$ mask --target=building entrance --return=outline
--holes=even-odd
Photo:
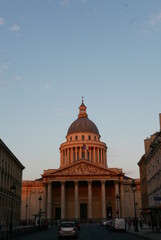
[[[61,218],[61,208],[60,207],[56,207],[55,210],[55,220],[60,220]]]
[[[80,206],[80,218],[82,222],[86,221],[87,219],[87,204],[85,203],[81,203]]]
[[[106,207],[106,219],[112,219],[112,208],[113,207],[110,206]]]

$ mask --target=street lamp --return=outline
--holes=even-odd
[[[27,226],[27,211],[28,205],[27,202],[25,208],[26,206],[26,223],[25,223]]]
[[[16,190],[16,188],[14,184],[13,182],[13,184],[10,188],[12,195],[11,207],[10,218],[10,229],[9,227],[11,234],[12,236],[13,224],[13,202],[14,194]]]
[[[112,218],[112,212],[111,203],[110,200],[107,204],[108,213],[107,211],[108,216],[107,216],[109,220]]]
[[[41,205],[42,199],[41,194],[38,199],[39,203],[39,225],[41,225]]]
[[[140,231],[138,229],[138,224],[136,212],[136,207],[135,196],[136,188],[136,184],[133,178],[131,185],[131,188],[133,193],[134,205],[135,219],[135,232],[136,232]]]
[[[116,201],[117,207],[116,214],[118,218],[119,216],[119,198],[120,198],[118,194],[116,196]]]

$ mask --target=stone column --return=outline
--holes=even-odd
[[[99,148],[97,148],[97,163],[99,163]]]
[[[48,189],[47,202],[47,219],[50,220],[51,216],[51,182],[49,182],[48,185]]]
[[[75,147],[75,156],[76,162],[78,160],[78,156],[77,151],[78,153],[78,147]]]
[[[82,155],[81,147],[80,145],[79,150],[79,161],[82,157],[82,156],[81,153]]]
[[[47,218],[47,184],[44,184],[43,189],[43,207],[45,214],[45,218]]]
[[[93,162],[96,163],[96,155],[95,151],[96,151],[94,146],[93,148]]]
[[[78,181],[73,182],[75,183],[75,219],[78,219]]]
[[[120,185],[120,207],[121,205],[120,209],[121,207],[121,211],[120,215],[121,217],[125,217],[124,208],[124,189],[123,180],[121,180]]]
[[[89,154],[89,161],[92,161],[92,149],[90,147]]]
[[[67,148],[67,164],[69,164],[69,148]]]
[[[115,181],[115,206],[116,212],[115,210],[116,214],[116,217],[119,217],[120,215],[120,200],[119,187],[119,182],[117,181]],[[119,197],[117,200],[116,196],[118,196]]]
[[[105,186],[105,181],[103,180],[101,181],[102,195],[102,218],[105,219],[106,217],[106,201]]]
[[[103,165],[105,165],[104,156],[104,149],[102,149],[102,161]]]
[[[92,181],[88,181],[88,219],[92,219]]]
[[[64,219],[65,217],[65,183],[63,180],[61,183],[61,219]]]
[[[71,161],[69,162],[73,163],[74,161],[74,156],[73,151],[74,153],[74,148],[72,146],[71,151]]]

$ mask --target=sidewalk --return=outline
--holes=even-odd
[[[138,235],[144,238],[144,239],[153,240],[161,240],[161,231],[159,232],[153,232],[152,229],[143,229],[139,228],[139,232],[135,232],[133,227],[132,226],[129,230],[127,227],[127,232],[129,233]]]

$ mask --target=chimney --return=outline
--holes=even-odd
[[[159,115],[160,127],[160,132],[161,130],[161,112]]]
[[[151,140],[148,138],[144,140],[145,155],[150,149]]]

